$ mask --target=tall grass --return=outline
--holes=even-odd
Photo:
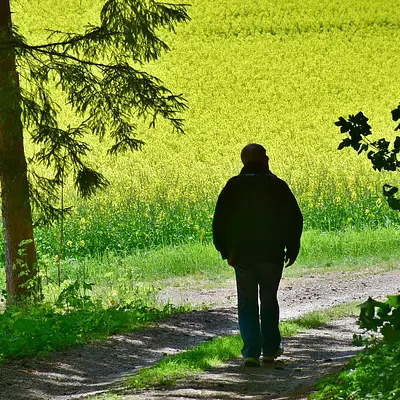
[[[138,297],[154,297],[158,290],[166,285],[185,285],[185,276],[203,283],[219,285],[221,281],[233,278],[233,271],[220,257],[211,243],[193,243],[151,249],[140,249],[135,251],[115,253],[107,253],[90,256],[65,259],[61,265],[61,288],[58,288],[57,263],[56,257],[42,256],[40,265],[47,299],[53,301],[65,286],[75,281],[96,283],[93,289],[94,296],[105,304],[112,305]],[[398,267],[400,256],[400,231],[394,227],[358,231],[322,232],[309,230],[304,233],[300,254],[294,266],[285,270],[285,277],[348,270],[363,270],[366,274]],[[0,288],[4,287],[4,272],[0,276]]]
[[[123,254],[141,249],[151,249],[167,246],[194,243],[210,243],[212,239],[211,225],[215,204],[214,200],[209,199],[199,200],[170,200],[158,197],[157,201],[147,201],[132,199],[122,203],[100,203],[78,207],[73,215],[64,224],[63,258],[67,259],[105,254],[110,252]],[[367,195],[359,201],[337,197],[324,200],[318,196],[314,201],[300,202],[305,222],[305,231],[331,232],[354,231],[400,227],[400,213],[388,208],[378,196]],[[60,226],[56,224],[51,228],[36,228],[36,245],[41,256],[51,257],[57,255],[59,251]],[[0,246],[0,259],[4,257],[3,246]],[[379,238],[379,236],[370,234],[370,238]],[[391,229],[391,234],[397,230]]]

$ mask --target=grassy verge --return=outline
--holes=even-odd
[[[51,304],[45,304],[23,308],[19,307],[9,307],[0,317],[0,363],[7,359],[38,355],[44,355],[52,351],[61,350],[65,348],[92,341],[107,338],[110,334],[130,331],[142,328],[156,320],[170,316],[179,312],[187,312],[189,307],[173,307],[169,305],[160,308],[142,303],[139,301],[106,308],[89,300],[69,296],[69,305],[62,302]],[[74,307],[70,306],[75,303]]]
[[[119,280],[150,282],[173,279],[180,280],[185,276],[198,277],[202,279],[225,279],[233,276],[232,271],[226,264],[210,243],[193,243],[176,246],[167,246],[156,249],[140,250],[130,254],[120,255],[106,255],[88,258],[83,260],[68,262],[64,269],[66,279],[68,275],[89,277],[97,282],[101,280],[108,285]],[[381,228],[358,231],[328,232],[307,231],[303,234],[301,251],[295,265],[284,272],[289,276],[298,276],[307,273],[321,273],[340,270],[355,270],[375,267],[382,270],[389,269],[398,263],[400,256],[400,230],[392,228]]]
[[[135,390],[159,386],[174,385],[176,380],[187,378],[208,369],[219,365],[228,360],[240,357],[242,342],[239,335],[234,336],[220,337],[201,344],[192,349],[173,356],[166,357],[151,367],[140,370],[138,374],[127,379],[127,390]],[[345,316],[356,314],[356,307],[355,303],[344,305],[336,306],[326,310],[308,313],[303,316],[293,320],[281,323],[281,329],[283,337],[292,336],[301,331],[322,326],[330,321],[335,320]],[[112,398],[107,395],[99,398],[106,400]]]
[[[345,268],[350,269],[364,268],[374,266],[381,266],[385,269],[394,264],[398,264],[398,259],[400,255],[400,231],[396,228],[389,228],[364,229],[360,231],[351,230],[332,232],[306,231],[303,236],[301,250],[297,264],[306,268],[314,268],[321,271],[325,268],[328,270]]]
[[[107,253],[101,255],[63,260],[61,264],[61,286],[57,281],[57,263],[55,258],[42,257],[40,264],[46,302],[53,303],[64,288],[76,281],[93,283],[92,296],[106,307],[113,307],[139,298],[154,301],[157,291],[166,286],[186,286],[188,280],[193,288],[197,283],[202,286],[220,286],[234,277],[233,271],[219,256],[211,243],[193,243],[176,246],[166,246],[159,248],[138,250],[132,253],[115,254]],[[367,274],[383,272],[398,267],[400,256],[400,231],[393,228],[382,228],[372,230],[333,232],[306,231],[303,236],[301,251],[297,261],[291,268],[285,269],[285,277],[298,277],[311,274],[321,274],[340,271],[362,271]],[[4,270],[0,270],[0,289],[5,286]]]
[[[210,243],[212,239],[211,224],[216,200],[169,200],[157,197],[156,200],[146,202],[130,199],[126,203],[116,205],[111,204],[81,205],[65,220],[63,236],[65,241],[63,248],[63,255],[66,259],[79,258],[109,253],[131,253],[139,249],[153,249],[178,244],[189,244],[201,242]],[[365,231],[387,232],[393,238],[393,233],[399,226],[400,218],[398,213],[385,207],[375,207],[376,196],[367,195],[363,206],[356,202],[345,205],[325,204],[319,208],[302,206],[306,232],[313,232],[315,236],[327,231],[336,235]],[[40,257],[51,257],[59,253],[59,244],[60,228],[57,223],[50,227],[36,227],[35,232],[35,242]],[[0,236],[0,261],[4,261],[4,241]],[[365,210],[369,211],[366,215]]]
[[[233,272],[221,258],[211,243],[194,243],[177,246],[167,246],[155,249],[139,250],[133,253],[117,254],[107,253],[96,256],[65,260],[61,266],[61,281],[69,282],[80,281],[95,283],[94,290],[103,302],[113,304],[116,300],[122,301],[146,286],[156,290],[158,285],[181,285],[184,281],[183,277],[189,277],[192,281],[197,279],[202,282],[220,282],[233,277]],[[306,231],[303,236],[301,252],[294,266],[285,270],[285,276],[290,277],[339,271],[353,271],[362,270],[366,273],[373,273],[388,270],[397,266],[400,258],[400,231],[392,227],[371,230],[335,232],[324,233],[313,231]],[[58,295],[57,287],[53,283],[57,281],[57,266],[53,259],[42,260],[43,281],[48,284],[47,295]],[[4,281],[4,274],[0,279],[0,288]]]

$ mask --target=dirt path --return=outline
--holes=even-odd
[[[188,291],[174,289],[161,294],[160,299],[169,298],[177,304],[188,301],[194,304],[215,303],[211,311],[198,311],[161,322],[150,328],[126,335],[117,335],[104,342],[96,343],[52,354],[46,358],[36,358],[13,361],[0,367],[0,400],[54,399],[58,400],[75,399],[102,393],[119,384],[124,377],[152,364],[167,354],[173,354],[216,336],[237,333],[235,288],[233,284],[229,287],[207,290],[199,289]],[[351,344],[352,333],[358,330],[353,319],[345,319],[322,329],[314,330],[286,340],[286,351],[281,363],[254,371],[238,368],[240,360],[235,360],[218,369],[214,369],[187,382],[179,383],[176,389],[169,391],[150,391],[123,397],[127,399],[194,399],[204,398],[213,399],[301,399],[311,390],[316,379],[332,370],[340,367],[356,350]],[[335,274],[320,276],[283,279],[279,293],[282,319],[293,318],[307,312],[354,300],[364,300],[369,296],[382,299],[387,294],[400,293],[400,269],[378,275],[350,274]]]
[[[314,329],[285,340],[286,353],[275,362],[258,369],[241,367],[241,360],[233,360],[220,367],[199,375],[192,379],[179,382],[174,388],[166,390],[150,390],[123,397],[124,400],[155,400],[228,399],[277,400],[290,399],[305,400],[313,389],[317,379],[337,370],[352,356],[359,350],[351,345],[353,333],[360,333],[355,322],[355,318],[346,318],[319,329]]]

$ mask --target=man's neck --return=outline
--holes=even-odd
[[[245,165],[244,165],[241,171],[241,174],[260,174],[271,173],[271,172],[266,164],[258,163],[249,163]]]

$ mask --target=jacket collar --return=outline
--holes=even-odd
[[[271,172],[266,166],[259,163],[249,163],[245,165],[244,165],[240,173],[241,175],[245,175],[264,174],[272,174]]]

